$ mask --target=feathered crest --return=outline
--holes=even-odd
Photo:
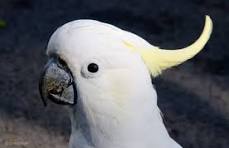
[[[161,49],[157,47],[153,46],[151,47],[153,48],[140,48],[135,46],[135,44],[130,42],[126,40],[123,41],[125,45],[125,46],[129,48],[135,52],[139,53],[143,59],[148,68],[152,75],[152,76],[156,77],[158,75],[164,70],[170,67],[180,64],[193,57],[204,48],[205,45],[209,39],[212,32],[212,30],[213,26],[212,21],[209,16],[206,16],[205,25],[202,33],[198,39],[192,44],[189,46],[182,49],[171,50]]]

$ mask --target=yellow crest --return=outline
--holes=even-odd
[[[209,39],[212,32],[212,30],[213,26],[212,21],[209,16],[206,16],[205,25],[202,33],[198,39],[192,44],[189,46],[182,49],[171,50],[161,49],[154,46],[151,47],[153,48],[144,48],[144,49],[136,47],[134,44],[124,40],[124,44],[129,48],[135,52],[139,53],[147,66],[152,75],[152,76],[156,77],[158,75],[164,70],[170,67],[180,64],[193,57],[204,48],[205,45]]]

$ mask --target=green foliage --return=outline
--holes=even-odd
[[[8,25],[7,24],[4,20],[0,19],[0,29],[4,28]]]

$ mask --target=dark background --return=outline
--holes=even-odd
[[[173,138],[185,148],[229,148],[229,90],[228,86],[229,78],[228,76],[229,72],[228,60],[229,56],[229,47],[228,43],[229,35],[229,0],[191,0],[187,1],[181,0],[114,0],[67,0],[63,1],[53,0],[0,0],[0,148],[48,148],[52,147],[59,148],[67,148],[70,131],[70,123],[66,108],[49,103],[48,107],[44,108],[40,99],[38,91],[38,83],[39,75],[47,59],[45,53],[45,49],[49,38],[56,28],[65,23],[76,19],[85,18],[100,20],[117,26],[140,35],[154,45],[164,48],[180,48],[186,46],[196,40],[202,30],[204,23],[204,15],[209,14],[213,20],[214,24],[214,30],[212,36],[204,50],[194,58],[179,66],[166,71],[159,77],[154,80],[158,95],[159,105],[164,115],[164,120],[168,130]]]

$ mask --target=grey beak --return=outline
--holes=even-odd
[[[46,65],[40,79],[39,86],[39,88],[42,100],[45,106],[47,105],[47,104],[46,100],[49,99],[54,102],[58,104],[70,105],[74,105],[75,104],[77,99],[77,95],[76,86],[72,75],[70,69],[66,66],[68,65],[63,65],[59,62],[57,58],[53,58],[49,60],[49,61]]]

